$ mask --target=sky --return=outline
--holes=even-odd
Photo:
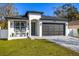
[[[19,13],[19,15],[23,15],[28,11],[37,11],[44,12],[44,15],[50,16],[54,16],[55,15],[54,12],[56,8],[64,4],[62,3],[16,3],[14,4],[13,4],[15,8],[16,8]],[[72,4],[79,10],[79,4],[78,3],[74,3],[76,4]]]

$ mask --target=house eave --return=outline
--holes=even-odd
[[[17,20],[15,19],[20,20],[28,20],[28,18],[24,17],[5,17],[6,20]]]

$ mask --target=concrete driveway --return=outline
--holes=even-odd
[[[71,37],[66,37],[62,36],[64,37],[57,37],[54,39],[55,38],[51,39],[48,39],[48,41],[54,42],[60,45],[70,49],[75,51],[78,52],[79,52],[79,38]]]

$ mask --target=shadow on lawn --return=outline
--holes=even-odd
[[[5,41],[9,40],[7,39],[0,39],[0,40]]]

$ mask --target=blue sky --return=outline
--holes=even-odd
[[[14,4],[15,8],[17,8],[18,11],[20,15],[22,15],[26,13],[24,12],[31,11],[40,11],[44,12],[44,15],[53,16],[54,16],[54,12],[57,7],[63,5],[63,3],[16,3]],[[79,4],[78,3],[76,4],[75,2],[74,6],[77,7],[78,11],[79,9]]]

